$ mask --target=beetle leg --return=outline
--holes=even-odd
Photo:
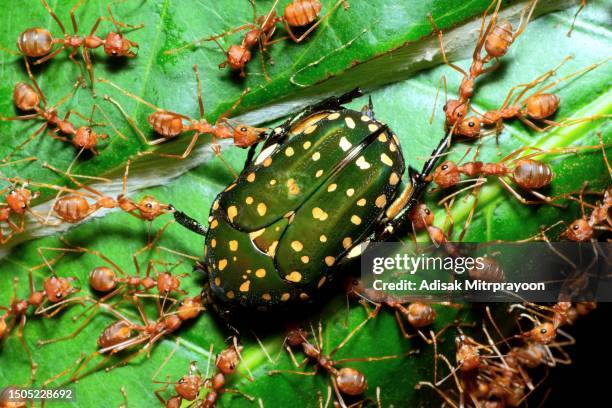
[[[175,209],[172,205],[169,205],[170,210],[174,210],[174,217],[177,222],[186,228],[200,235],[204,236],[207,232],[207,228],[194,219],[190,217],[184,213]]]

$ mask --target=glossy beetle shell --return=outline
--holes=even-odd
[[[380,132],[381,123],[357,111],[343,110],[318,112],[293,124],[287,133],[288,139],[284,144],[273,144],[263,149],[253,164],[242,172],[238,179],[223,191],[213,203],[206,240],[205,264],[209,274],[211,291],[215,299],[229,306],[239,305],[264,310],[275,305],[309,301],[326,282],[333,278],[335,266],[350,250],[368,236],[396,194],[404,167],[404,161],[397,138],[389,130]]]

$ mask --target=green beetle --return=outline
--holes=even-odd
[[[178,210],[174,213],[177,221],[188,228],[205,236],[203,270],[207,277],[207,296],[219,310],[226,312],[239,307],[264,311],[276,306],[310,302],[321,288],[333,279],[339,263],[359,255],[364,242],[385,239],[404,222],[426,186],[424,179],[448,144],[448,135],[440,144],[420,173],[415,175],[400,194],[401,179],[406,169],[398,138],[388,127],[374,118],[371,101],[361,112],[344,108],[343,104],[362,94],[358,89],[339,97],[332,97],[297,114],[272,131],[254,161],[255,145],[251,148],[244,168],[238,178],[216,197],[211,208],[208,230]]]

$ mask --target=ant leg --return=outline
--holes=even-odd
[[[416,390],[420,389],[424,386],[430,387],[431,388],[439,394],[446,402],[448,404],[453,408],[460,408],[454,401],[450,399],[450,397],[445,394],[439,387],[428,381],[419,381],[415,387]]]
[[[64,44],[63,43],[60,47],[51,53],[45,56],[40,58],[33,62],[33,65],[38,65],[47,61],[55,57],[56,56],[65,49],[68,47]]]
[[[44,123],[34,132],[23,142],[15,148],[6,156],[2,159],[3,164],[4,163],[8,162],[11,157],[17,152],[22,149],[39,135],[48,127],[48,123]]]
[[[373,317],[368,315],[364,320],[348,333],[348,334],[329,354],[330,358],[331,357],[342,348],[346,345],[347,342],[369,322],[372,318]],[[322,344],[321,347],[322,349]]]
[[[34,86],[36,90],[42,101],[43,106],[47,106],[47,100],[39,86],[37,81],[32,72],[31,69],[28,59],[24,57],[24,62],[26,69],[27,74],[30,80]]]
[[[241,103],[245,96],[250,92],[250,88],[245,88],[247,89],[244,89],[240,96],[232,105],[228,110],[221,114],[220,118],[217,122],[222,119],[229,117],[233,112]]]
[[[75,35],[78,34],[78,25],[76,21],[75,14],[76,9],[77,9],[86,1],[84,0],[79,0],[71,9],[69,15],[70,13],[70,16]]]
[[[443,41],[443,32],[436,25],[431,13],[427,15],[429,20],[431,25],[432,25],[434,34],[438,37],[439,46],[444,63],[453,69],[460,73],[465,77],[468,77],[468,73],[464,70],[458,66],[450,62],[447,57],[444,46]]]
[[[531,6],[527,5],[522,11],[520,17],[517,31],[513,34],[511,42],[513,42],[523,33],[532,17],[534,11],[537,4],[538,0],[533,0]],[[530,10],[525,20],[524,17],[527,11]]]
[[[82,83],[83,79],[82,77],[79,77],[75,83],[72,87],[70,91],[55,104],[52,107],[54,110],[58,108],[69,100],[73,97],[80,84]]]
[[[197,92],[198,104],[200,112],[200,118],[203,119],[205,114],[203,102],[202,97],[201,87],[201,83],[198,68],[196,64],[194,64],[193,68],[195,75],[197,86]]]
[[[93,66],[89,52],[88,48],[83,48],[82,53],[83,60],[85,61],[86,69],[88,73],[90,79],[91,87],[92,85],[92,90],[93,92],[94,84],[94,75]]]
[[[138,155],[154,154],[160,157],[172,158],[173,159],[183,160],[187,158],[192,151],[202,133],[195,133],[185,151],[181,154],[176,154],[156,153],[151,151],[145,152],[139,152]]]
[[[567,37],[571,37],[578,15],[580,14],[585,7],[586,5],[586,0],[581,0],[580,3],[580,5],[577,10],[574,16],[569,30],[567,34]]]
[[[551,69],[545,72],[534,79],[530,82],[517,85],[510,88],[509,92],[506,98],[502,107],[506,107],[510,104],[510,100],[513,94],[516,90],[520,88],[524,88],[513,100],[512,104],[516,104],[520,101],[527,91],[533,88],[539,84],[544,82],[556,74],[559,69],[568,61],[575,58],[571,55],[564,58],[561,62]]]
[[[445,101],[448,100],[447,89],[447,83],[446,78],[443,74],[438,81],[438,85],[436,91],[436,95],[434,101],[434,103],[431,116],[430,117],[429,124],[431,125],[433,122],[437,105],[437,102],[441,85],[443,84],[444,87]]]
[[[138,102],[143,104],[154,110],[159,111],[165,111],[165,110],[151,103],[146,101],[140,97],[124,89],[112,82],[104,78],[100,78],[96,81],[99,82],[104,83],[116,89],[125,95],[133,99]]]
[[[520,202],[525,205],[534,205],[549,204],[556,207],[561,208],[565,208],[564,206],[554,203],[553,203],[551,198],[542,195],[534,191],[530,190],[529,191],[543,200],[544,201],[538,201],[528,200],[523,197],[504,180],[503,178],[499,177],[498,180],[503,187],[508,191]]]
[[[26,316],[24,313],[21,317],[18,329],[17,335],[20,342],[29,359],[31,367],[31,382],[35,382],[37,367],[38,369],[38,364],[34,362],[32,354],[26,342],[24,337],[23,332],[26,322]]]
[[[478,40],[473,53],[472,60],[473,60],[472,65],[476,61],[480,61],[481,59],[480,55],[484,44],[491,30],[495,25],[501,4],[501,0],[493,0],[485,10],[483,14],[480,28]],[[495,8],[489,21],[485,29],[486,18],[493,5],[495,5]]]
[[[345,0],[338,0],[326,14],[317,20],[317,22],[308,28],[308,30],[303,33],[299,38],[295,36],[287,22],[283,19],[284,26],[288,33],[290,37],[294,42],[299,43],[305,39],[312,32],[324,21],[331,16],[332,13],[342,4],[346,5]]]
[[[137,25],[133,25],[117,21],[112,12],[111,6],[121,3],[125,2],[127,0],[117,0],[113,2],[112,2],[107,5],[107,10],[109,14],[111,22],[114,24],[118,32],[121,33],[120,27],[121,28],[128,28],[132,30],[132,31],[140,29],[144,27],[143,23]]]
[[[209,36],[200,38],[187,43],[177,48],[172,49],[164,51],[164,54],[168,55],[172,55],[180,52],[190,47],[199,46],[204,42],[213,41],[226,53],[225,49],[217,42],[217,39],[239,32],[248,29],[258,29],[259,27],[252,23],[248,23],[232,29],[214,36]]]
[[[538,95],[549,89],[553,87],[560,82],[568,80],[574,77],[582,75],[593,70],[606,63],[611,58],[607,58],[599,62],[586,67],[575,72],[560,78],[554,81],[539,89],[534,95]],[[568,56],[560,65],[561,65],[569,58]]]
[[[12,55],[17,56],[21,56],[22,54],[18,52],[8,49],[4,47],[0,46],[0,51],[3,51]]]
[[[163,137],[150,141],[148,140],[135,122],[133,118],[130,117],[120,104],[109,96],[104,94],[104,99],[114,105],[120,112],[124,117],[128,123],[146,145],[151,146],[156,146],[168,140]],[[98,82],[105,82],[106,80],[99,79]],[[158,110],[162,109],[157,108]]]
[[[50,7],[47,3],[46,0],[41,0],[42,3],[44,7],[50,15],[56,22],[60,28],[63,34],[66,35],[67,33],[64,26],[55,13]],[[75,32],[76,34],[76,29]]]

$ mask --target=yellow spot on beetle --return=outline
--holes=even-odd
[[[324,258],[326,265],[331,266],[334,264],[335,260],[336,259],[332,256],[328,256]]]
[[[348,197],[352,197],[354,195],[355,191],[353,188],[349,188],[348,190],[347,188],[346,194]]]
[[[387,142],[387,137],[385,133],[381,133],[378,137],[378,140],[383,143]]]
[[[306,264],[309,262],[309,257],[307,256],[303,256],[300,258],[303,263]]]
[[[214,280],[215,287],[216,285],[217,287],[221,285],[221,279],[218,277],[217,276]]]
[[[259,278],[264,278],[266,275],[266,270],[262,268],[255,270],[255,275]]]
[[[253,197],[249,196],[247,197],[246,197],[245,201],[247,205],[251,205],[254,201]]]
[[[334,184],[330,184],[327,189],[328,192],[332,192],[336,190],[337,186],[337,184],[333,183]]]
[[[378,125],[371,123],[373,124],[369,124],[368,127],[369,131],[374,132],[378,130]],[[386,137],[385,138],[386,140]]]
[[[217,210],[219,207],[219,201],[217,200],[216,199],[212,206],[213,211],[214,210]]]
[[[312,160],[314,161],[318,161],[319,160],[321,156],[320,152],[315,152],[312,156]]]
[[[312,209],[312,212],[313,218],[317,219],[321,221],[325,221],[328,217],[328,215],[325,211],[318,207],[316,207]]]
[[[229,247],[231,251],[237,251],[238,247],[238,241],[236,240],[231,240],[229,243]]]
[[[317,125],[311,125],[304,130],[304,134],[308,134],[307,135],[312,133],[317,129]]]
[[[250,239],[253,240],[260,236],[265,232],[265,228],[262,228],[262,229],[255,231],[254,231],[250,233],[249,234]]]
[[[380,157],[381,158],[381,162],[385,164],[385,165],[392,166],[393,164],[393,162],[389,156],[384,153],[382,153]]]
[[[218,222],[215,218],[210,224],[210,229],[214,229],[218,226]]]
[[[395,152],[397,151],[397,147],[395,143],[393,143],[393,142],[389,144],[389,149],[391,152]]]
[[[321,243],[322,242],[324,243],[327,242],[327,238],[326,236],[322,234],[319,239]]]
[[[366,116],[367,115],[362,115],[360,119],[362,120],[360,121],[366,122],[370,121],[370,117]]]
[[[271,179],[273,180],[270,180],[269,184],[273,186],[277,184],[277,180],[275,179]]]
[[[376,207],[381,208],[383,208],[386,204],[387,200],[385,195],[383,194],[382,193],[375,201],[375,203]]]
[[[327,119],[330,120],[334,120],[340,117],[340,113],[338,112],[334,112],[336,113],[333,113],[329,115],[328,115]]]
[[[273,158],[270,157],[266,158],[263,162],[263,166],[265,167],[269,167],[272,163],[272,159]]]
[[[235,295],[233,291],[228,291],[226,294],[226,295],[228,299],[232,299],[236,296]]]
[[[363,170],[370,168],[371,164],[366,161],[364,156],[360,156],[355,162],[358,167]]]
[[[286,184],[287,184],[289,190],[289,194],[294,195],[296,195],[300,193],[300,189],[298,185],[294,179],[293,178],[289,178],[291,179],[288,179]]]
[[[270,301],[271,299],[271,295],[269,293],[265,293],[261,296],[262,298],[262,299],[266,301]]]
[[[254,172],[252,172],[248,175],[247,176],[246,180],[249,182],[253,182],[255,180],[256,176]]]
[[[285,151],[285,155],[288,157],[290,157],[294,155],[294,149],[291,147],[287,147],[287,149]]]
[[[240,285],[239,290],[242,292],[248,292],[250,288],[250,280],[247,280]]]
[[[211,242],[211,247],[214,248],[216,247],[216,239],[212,239]]]
[[[346,152],[347,151],[352,147],[352,145],[343,135],[340,140],[339,145],[342,150]]]
[[[318,179],[323,173],[323,170],[321,169],[319,170],[315,173],[315,175]]]
[[[299,295],[301,300],[305,300],[304,301],[309,299],[309,296],[305,293],[300,293],[300,295]]]
[[[218,267],[221,272],[226,267],[228,262],[227,259],[222,259],[218,261]]]
[[[290,294],[288,293],[283,293],[280,298],[280,300],[284,302],[289,300],[290,298]]]
[[[236,183],[234,183],[230,184],[224,191],[226,192],[229,191],[235,187],[236,185]]]
[[[264,216],[265,215],[267,211],[267,207],[265,203],[259,203],[257,206],[257,211],[260,216]]]
[[[236,206],[230,206],[229,208],[228,206],[227,212],[228,218],[230,222],[234,222],[233,221],[237,214],[238,213],[237,208]]]
[[[267,255],[271,257],[274,257],[275,255],[276,248],[278,244],[278,241],[273,241],[271,245],[269,246],[267,251],[266,252]]]
[[[303,244],[299,241],[292,241],[291,246],[294,251],[299,252],[303,250]]]
[[[342,242],[343,247],[346,249],[348,249],[352,244],[352,238],[350,237],[345,237]]]
[[[360,217],[356,215],[352,215],[351,218],[351,222],[356,225],[360,225],[362,221]]]
[[[347,126],[351,129],[353,129],[355,128],[355,124],[354,120],[350,117],[345,117],[345,122]]]
[[[310,141],[306,141],[303,145],[303,148],[306,150],[310,148],[312,144]]]
[[[301,281],[302,280],[302,276],[300,272],[296,271],[292,271],[291,273],[285,276],[285,279],[289,281],[297,283]]]
[[[390,175],[389,182],[389,184],[392,185],[396,185],[399,181],[400,180],[398,175],[394,172]]]

